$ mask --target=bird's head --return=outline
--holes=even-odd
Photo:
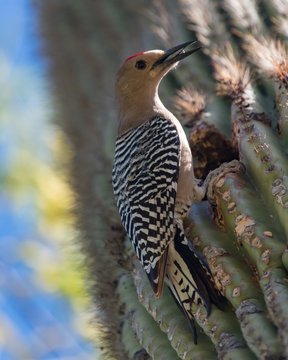
[[[126,118],[133,109],[144,115],[145,113],[153,110],[153,105],[155,108],[155,95],[158,99],[158,86],[164,75],[177,65],[179,61],[185,58],[201,48],[199,47],[184,51],[188,46],[198,42],[196,41],[188,41],[165,51],[161,50],[154,50],[142,52],[132,56],[126,59],[118,71],[116,80],[115,89],[116,98],[118,105],[118,109],[120,113],[120,120]],[[135,114],[133,118],[137,118]]]

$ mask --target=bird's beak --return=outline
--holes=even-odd
[[[187,51],[183,50],[188,46],[199,42],[196,40],[192,41],[188,41],[167,50],[164,53],[161,57],[156,60],[151,69],[153,69],[158,66],[160,65],[164,65],[164,67],[171,65],[181,60],[202,48],[199,46],[193,49]]]

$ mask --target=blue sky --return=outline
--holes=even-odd
[[[37,25],[35,19],[35,10],[32,5],[32,1],[28,0],[0,0],[0,51],[12,62],[14,66],[35,66],[40,70],[43,65],[43,61],[39,61],[41,57],[37,56],[40,42],[37,36]]]
[[[41,42],[38,33],[35,8],[33,6],[33,0],[0,0],[0,110],[0,124],[1,128],[0,139],[0,158],[2,165],[2,171],[11,166],[18,150],[27,146],[33,151],[37,151],[40,157],[49,156],[46,145],[51,139],[52,134],[49,128],[47,113],[50,111],[49,96],[45,73],[45,61],[41,54]]]
[[[95,357],[95,349],[81,334],[75,323],[75,313],[68,299],[59,291],[48,291],[37,283],[37,268],[22,254],[23,244],[32,242],[35,249],[46,249],[45,256],[51,253],[53,258],[57,258],[58,245],[49,240],[49,234],[38,233],[39,210],[36,204],[34,193],[39,190],[25,188],[25,195],[21,203],[12,201],[10,193],[6,195],[4,186],[0,186],[0,248],[0,269],[2,269],[0,276],[0,318],[5,321],[2,325],[5,336],[0,338],[0,360],[21,360],[25,357],[35,360],[50,360],[70,358],[87,360]],[[45,68],[45,59],[41,57],[41,41],[38,34],[35,9],[32,4],[34,0],[0,0],[0,185],[5,175],[8,183],[17,163],[18,177],[22,180],[29,171],[29,165],[39,161],[52,166],[52,149],[55,127],[51,126],[51,114],[53,110]],[[58,344],[46,342],[45,334],[41,337],[38,333],[39,328],[52,329],[49,333],[57,334]],[[27,155],[28,151],[30,164],[21,154]],[[21,165],[19,171],[19,158]],[[33,166],[31,172],[35,171]]]

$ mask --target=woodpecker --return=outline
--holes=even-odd
[[[186,50],[197,41],[189,41],[164,51],[160,50],[145,51],[127,58],[118,71],[116,80],[115,89],[119,121],[112,175],[112,180],[115,197],[122,222],[127,233],[150,281],[155,296],[160,298],[165,280],[177,304],[189,322],[195,343],[198,342],[191,307],[192,303],[203,303],[209,316],[212,302],[219,306],[221,301],[212,281],[208,267],[200,260],[192,246],[184,235],[183,220],[193,202],[202,200],[205,194],[205,187],[198,186],[193,170],[192,154],[184,130],[175,116],[165,108],[158,95],[158,88],[161,80],[169,71],[177,66],[178,62],[200,49],[202,47]]]

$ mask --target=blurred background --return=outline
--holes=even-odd
[[[0,182],[0,248],[0,360],[49,359],[97,359],[97,352],[91,342],[91,330],[89,304],[85,295],[79,251],[74,244],[75,230],[72,230],[73,219],[69,213],[73,200],[65,179],[64,165],[69,153],[65,147],[61,131],[52,123],[54,117],[51,92],[47,85],[46,76],[47,63],[41,55],[41,41],[37,27],[36,12],[29,0],[0,1]],[[56,149],[58,154],[56,161],[55,156]]]

